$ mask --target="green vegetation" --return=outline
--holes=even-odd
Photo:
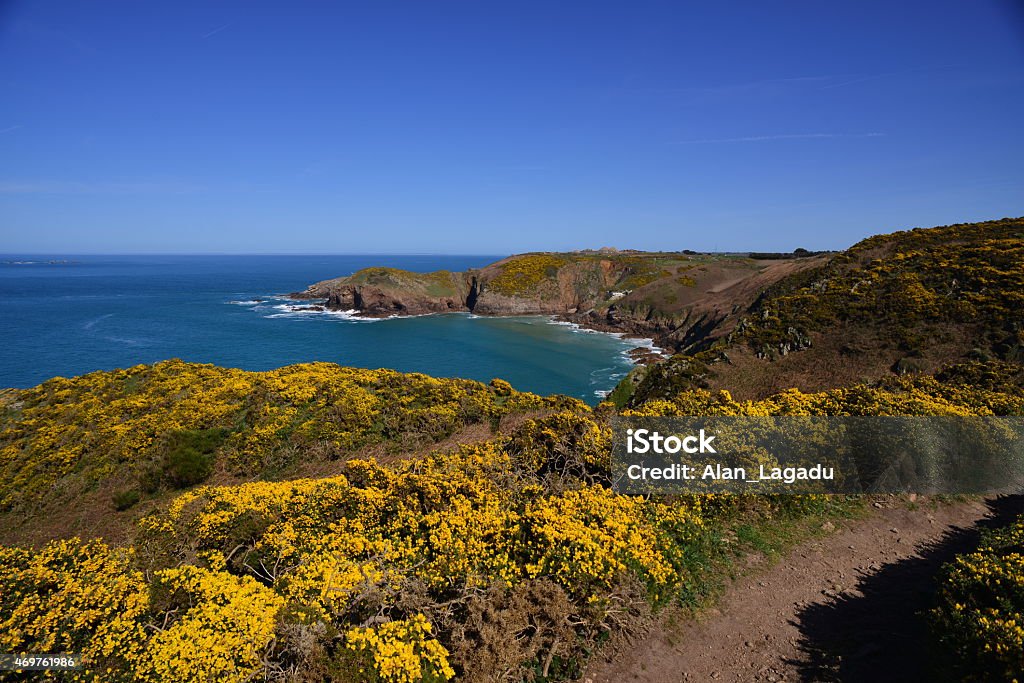
[[[625,414],[656,416],[663,415],[881,415],[991,415],[1017,416],[1024,415],[1024,384],[1004,384],[993,389],[953,380],[942,382],[931,376],[895,376],[871,383],[812,393],[791,389],[757,401],[735,401],[728,391],[682,390],[670,398],[652,398],[629,410]],[[984,373],[987,365],[971,363],[966,371]],[[962,370],[959,365],[945,371],[948,378],[956,377]]]
[[[388,267],[370,267],[358,271],[348,278],[350,281],[377,285],[384,284],[398,284],[407,278],[419,276],[414,272]]]
[[[217,450],[227,437],[229,432],[223,428],[213,428],[202,430],[184,430],[170,433],[168,437],[168,447],[165,457],[165,473],[171,484],[179,488],[187,487],[203,482],[212,474]]]
[[[1007,219],[985,223],[914,230],[869,238],[818,267],[789,276],[767,289],[731,334],[702,351],[679,354],[623,382],[613,395],[616,404],[640,415],[774,414],[875,415],[1024,415],[1024,330],[1019,313],[1024,309],[1024,219]],[[934,628],[950,672],[963,681],[1016,680],[1024,676],[1024,517],[1005,528],[986,534],[977,550],[957,558],[942,573],[939,605],[933,612]],[[804,352],[813,345],[836,350],[796,368],[793,376],[769,368],[765,382],[791,376],[805,382],[828,372],[815,364],[843,364],[872,352],[888,362],[861,365],[875,376],[856,385],[806,393],[793,389],[756,401],[739,401],[715,387],[753,373],[749,363],[773,364],[792,352]],[[757,544],[763,524],[743,530],[749,542]],[[747,360],[748,365],[733,366],[734,359],[752,355],[761,360]]]
[[[741,381],[747,395],[766,395],[765,386],[828,386],[827,378],[836,365],[860,368],[852,377],[878,379],[891,374],[930,374],[952,364],[1000,360],[1018,366],[1024,361],[1024,328],[1018,312],[1024,308],[1024,219],[1006,219],[992,222],[921,229],[873,237],[831,257],[822,265],[800,270],[767,287],[729,333],[708,344],[698,344],[648,372],[642,382],[631,388],[630,406],[657,398],[669,398],[681,391],[698,388],[732,388]],[[732,361],[752,355],[767,364],[818,347],[826,349],[803,365],[793,362],[786,367],[757,369],[748,363],[734,366]]]
[[[487,287],[506,296],[523,295],[531,293],[543,282],[556,277],[559,269],[567,263],[566,259],[558,255],[550,254],[527,254],[514,257],[503,264],[500,274],[488,282]]]
[[[648,371],[648,366],[640,365],[631,370],[627,376],[623,378],[606,398],[616,409],[621,409],[625,407],[635,392],[637,387],[642,381]]]
[[[741,255],[712,255],[678,252],[645,252],[606,250],[556,253],[543,252],[515,255],[480,268],[459,273],[444,271],[416,273],[390,268],[366,268],[349,276],[315,283],[297,295],[301,298],[324,299],[332,309],[355,309],[366,315],[379,316],[475,311],[485,315],[546,314],[574,315],[601,328],[610,325],[643,334],[648,328],[653,336],[669,332],[688,321],[694,303],[765,270],[778,270],[777,264],[760,263]]]
[[[959,556],[945,567],[941,578],[938,608],[933,611],[933,629],[947,662],[962,680],[978,681],[1017,680],[1024,678],[1024,555],[1024,517],[1018,517],[1012,524],[986,533],[975,551]]]
[[[622,290],[633,290],[649,284],[661,278],[672,276],[671,272],[663,267],[662,259],[648,256],[632,255],[618,258],[618,263],[624,270],[623,275],[615,286]]]
[[[116,479],[121,490],[157,491],[164,483],[178,488],[202,482],[218,469],[227,475],[280,477],[300,466],[342,459],[369,445],[380,444],[393,451],[414,450],[431,445],[472,424],[492,424],[506,414],[580,403],[572,398],[545,398],[466,380],[432,378],[424,375],[342,368],[326,362],[298,365],[267,372],[251,372],[173,361],[68,379],[56,378],[34,388],[4,393],[0,416],[0,510],[32,508],[57,487],[65,493],[90,490],[103,480]]]
[[[345,279],[348,283],[370,285],[387,290],[418,291],[430,297],[445,298],[462,298],[465,287],[462,274],[442,270],[425,273],[420,273],[387,267],[364,268]]]
[[[629,299],[629,294],[635,290],[647,292],[643,297],[644,303],[654,315],[665,316],[678,309],[678,298],[673,293],[677,287],[695,287],[698,281],[691,275],[683,274],[697,266],[692,257],[672,253],[596,252],[551,254],[545,253],[519,255],[485,268],[482,272],[483,289],[508,297],[538,298],[543,301],[562,301],[567,309],[575,304],[604,311],[611,306],[624,306],[634,314],[637,303]],[[609,297],[611,291],[620,293],[618,297]],[[571,296],[566,298],[567,288],[571,288]]]
[[[131,508],[141,500],[141,493],[137,490],[131,490],[117,491],[111,496],[114,507],[117,511],[123,511]]]
[[[349,680],[410,682],[459,677],[483,681],[499,668],[554,681],[579,671],[586,653],[610,633],[642,629],[652,609],[672,603],[699,605],[713,591],[729,558],[768,541],[728,531],[754,522],[845,510],[842,502],[810,497],[749,500],[710,497],[649,501],[614,494],[606,482],[610,431],[601,419],[579,404],[546,417],[526,421],[509,436],[388,465],[368,460],[350,460],[332,477],[193,488],[142,519],[132,546],[118,549],[99,542],[56,541],[39,550],[0,547],[0,646],[11,651],[73,648],[84,653],[88,665],[83,680],[245,680],[293,669],[302,681],[343,674]],[[167,437],[167,441],[195,444],[206,436]],[[738,540],[724,546],[715,540],[724,535]]]
[[[957,225],[872,237],[833,257],[827,265],[785,280],[769,290],[753,313],[737,328],[733,341],[745,343],[767,355],[783,346],[841,323],[872,326],[909,351],[928,345],[928,332],[943,323],[976,330],[980,341],[998,357],[1020,360],[1023,340],[1018,314],[1024,304],[1024,221],[1018,218],[979,224]]]
[[[695,279],[691,276],[687,275],[684,275],[677,278],[677,282],[682,285],[688,287],[695,287],[697,283]]]

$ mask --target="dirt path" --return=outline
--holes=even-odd
[[[617,649],[606,659],[593,662],[582,680],[589,683],[711,681],[929,681],[926,625],[920,614],[931,606],[935,571],[955,554],[971,548],[982,526],[1005,523],[1024,506],[1024,495],[991,500],[907,509],[900,507],[878,509],[866,518],[838,523],[835,532],[799,546],[766,570],[740,579],[729,588],[717,608],[709,611],[699,620],[676,625],[661,623],[649,636]]]

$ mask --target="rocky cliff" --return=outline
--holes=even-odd
[[[323,300],[326,307],[335,310],[353,310],[370,317],[384,317],[394,315],[415,315],[468,310],[466,302],[471,298],[471,280],[466,273],[452,273],[448,271],[437,271],[429,273],[415,273],[392,268],[373,267],[361,270],[353,275],[319,282],[298,293],[292,294],[294,298]]]
[[[655,338],[660,345],[676,349],[700,347],[731,331],[739,315],[748,310],[762,290],[788,275],[823,264],[829,256],[755,259],[744,256],[671,252],[644,252],[603,250],[565,253],[534,253],[511,256],[477,270],[455,273],[444,271],[416,273],[389,268],[367,268],[349,276],[319,282],[292,296],[296,298],[322,300],[326,307],[376,317],[464,311],[482,315],[552,315],[595,329]]]

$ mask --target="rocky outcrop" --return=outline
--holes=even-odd
[[[443,271],[431,273],[415,273],[388,268],[368,268],[348,277],[333,279],[315,283],[303,291],[291,294],[292,298],[322,300],[329,310],[352,310],[369,317],[383,317],[397,315],[417,315],[470,310],[466,302],[470,297],[470,278],[468,274]]]
[[[465,302],[453,297],[432,297],[404,291],[386,290],[380,287],[369,285],[351,285],[345,284],[319,292],[304,292],[296,298],[323,298],[319,294],[326,294],[325,307],[334,310],[354,310],[371,317],[382,317],[396,315],[417,315],[466,310]]]

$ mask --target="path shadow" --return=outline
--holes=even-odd
[[[859,596],[842,595],[827,603],[811,605],[798,612],[795,622],[801,633],[800,648],[804,658],[790,662],[799,672],[803,681],[840,681],[844,683],[880,683],[886,681],[914,682],[936,680],[940,675],[935,663],[935,652],[929,641],[928,625],[925,612],[934,606],[937,571],[956,555],[974,549],[983,529],[1006,525],[1024,512],[1024,494],[997,497],[989,502],[990,515],[972,527],[952,530],[939,539],[918,549],[918,555],[898,562],[886,564],[876,572],[862,574],[856,587],[863,594]]]

